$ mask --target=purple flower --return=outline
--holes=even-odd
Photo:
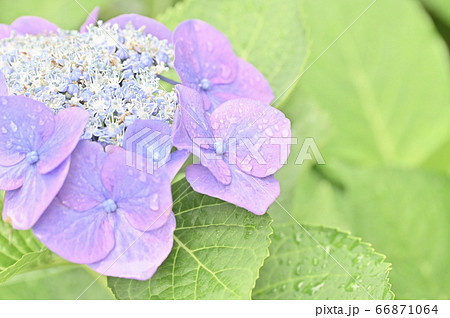
[[[157,170],[163,170],[172,181],[185,162],[190,154],[188,150],[178,150],[171,153],[172,145],[172,130],[169,125],[165,121],[150,119],[152,120],[136,120],[128,127],[124,135],[123,146],[127,151],[129,156],[131,152],[138,155],[131,158],[136,160],[133,164],[150,173]],[[143,162],[137,162],[141,158]]]
[[[15,229],[28,229],[32,227],[52,201],[63,184],[69,168],[70,160],[69,156],[77,144],[88,121],[89,116],[87,112],[80,108],[72,108],[61,111],[55,116],[45,104],[22,96],[0,97],[0,105],[2,112],[0,119],[0,188],[6,190],[4,202],[3,215],[4,220],[9,219]]]
[[[51,250],[72,262],[86,264],[101,274],[126,278],[144,280],[149,279],[171,251],[175,226],[175,215],[171,212],[172,206],[170,178],[160,172],[151,175],[127,164],[126,151],[120,147],[109,146],[106,154],[101,145],[93,142],[81,141],[72,155],[72,163],[65,183],[57,197],[33,228],[34,234]]]
[[[169,43],[171,40],[172,34],[170,30],[165,26],[161,23],[153,19],[143,16],[136,14],[125,14],[114,18],[106,22],[112,25],[118,24],[120,28],[125,28],[127,24],[131,22],[134,28],[138,29],[145,26],[144,30],[145,34],[150,34],[154,36],[160,40],[167,40]]]
[[[176,130],[173,140],[175,148],[191,150],[200,157],[201,165],[191,165],[186,168],[186,177],[195,191],[219,198],[245,208],[256,214],[264,214],[280,192],[279,182],[272,176],[283,164],[288,157],[291,132],[290,127],[290,121],[278,110],[254,100],[243,98],[228,101],[220,105],[211,114],[204,112],[203,97],[194,90],[184,86],[177,85],[181,114],[181,118],[177,117],[174,123]],[[283,154],[283,145],[286,146]]]
[[[30,16],[22,16],[14,21],[11,25],[0,24],[0,39],[9,37],[14,30],[17,34],[26,34],[35,35],[49,33],[58,33],[58,26],[40,17]],[[85,32],[87,25],[95,23],[98,13],[98,8],[96,7],[81,28],[81,32]]]
[[[218,105],[228,100],[241,97],[251,98],[260,101],[265,104],[269,104],[273,98],[272,90],[264,77],[254,66],[235,55],[226,36],[205,22],[198,20],[189,20],[180,24],[173,33],[173,41],[175,48],[175,54],[174,67],[180,77],[182,84],[200,92],[204,100],[205,109],[213,111]]]

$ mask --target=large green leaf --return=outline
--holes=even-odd
[[[177,222],[177,227],[174,234],[174,246],[172,252],[150,280],[144,281],[121,279],[109,277],[108,284],[117,298],[122,299],[249,299],[261,266],[268,255],[269,236],[272,232],[270,225],[271,219],[268,215],[262,216],[257,216],[243,209],[217,199],[194,192],[185,179],[173,185],[174,209]]]
[[[448,287],[450,283],[450,275],[448,271],[450,260],[448,252],[450,248],[450,196],[450,179],[430,172],[416,170],[384,168],[360,168],[335,164],[333,168],[322,169],[318,172],[313,171],[299,179],[293,197],[290,211],[296,218],[308,223],[324,223],[342,228],[372,243],[376,250],[387,255],[387,260],[394,265],[390,276],[397,298],[404,299],[448,299],[450,295]],[[339,189],[333,180],[338,178],[344,187]],[[277,213],[271,212],[274,217]]]
[[[337,230],[324,227],[308,226],[302,228],[297,224],[287,224],[274,226],[273,242],[270,247],[270,255],[262,269],[253,294],[253,299],[392,299],[393,297],[387,277],[390,268],[389,264],[383,262],[385,257],[374,252],[370,245]]]
[[[67,263],[67,266],[52,267],[40,270],[32,271],[16,276],[10,280],[0,285],[0,300],[26,300],[30,299],[33,300],[37,299],[42,300],[76,300],[82,293],[84,294],[79,299],[114,299],[106,284],[106,278],[102,277],[93,283],[98,277],[98,274],[89,269],[87,266],[76,265]],[[83,292],[89,285],[90,287],[83,293]]]
[[[393,165],[416,166],[421,164],[449,139],[450,106],[450,78],[448,52],[445,44],[439,36],[432,22],[418,1],[400,0],[378,0],[300,79],[299,88],[304,97],[315,100],[320,107],[329,114],[334,130],[332,140],[323,148],[325,157],[328,161],[338,159],[365,165]],[[306,22],[309,26],[312,46],[312,51],[309,62],[313,62],[353,21],[373,0],[303,0]]]
[[[265,75],[272,87],[276,98],[291,84],[301,71],[307,51],[306,38],[302,25],[302,18],[300,14],[300,4],[298,0],[288,0],[284,1],[272,0],[237,0],[221,1],[199,0],[189,0],[179,3],[158,19],[173,29],[181,22],[188,19],[201,19],[211,24],[228,36],[237,55],[250,62],[254,65]]]

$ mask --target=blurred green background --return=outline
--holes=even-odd
[[[273,20],[273,32],[268,35],[268,41],[276,41],[278,33],[292,33],[292,43],[278,43],[292,62],[293,71],[307,70],[297,83],[275,103],[292,120],[293,136],[300,137],[300,145],[293,147],[289,164],[277,174],[282,186],[281,204],[302,223],[322,224],[346,230],[370,243],[392,263],[391,282],[397,299],[450,299],[450,77],[449,56],[450,30],[450,4],[448,0],[379,0],[321,57],[324,50],[371,4],[373,0],[298,0],[303,17],[296,25],[280,25],[282,17]],[[20,275],[0,286],[0,299],[29,298],[76,299],[96,274],[81,266],[69,265]],[[8,1],[0,0],[0,23],[9,23],[21,15],[39,15],[65,28],[78,28],[86,18],[86,13],[74,0]],[[133,12],[157,18],[178,1],[116,0],[77,1],[89,12],[98,4],[101,8],[100,19],[106,20],[119,14]],[[327,165],[316,165],[312,160],[300,166],[294,164],[304,137],[314,137]],[[278,93],[297,77],[291,72],[277,73],[266,65],[260,65],[249,53],[248,59],[263,71]],[[199,17],[216,26],[226,34],[236,25],[227,26],[226,12],[221,22],[205,10],[200,17],[195,14],[186,18]],[[101,278],[83,297],[108,299],[112,297]],[[276,223],[292,222],[281,208],[273,206],[270,212]],[[241,42],[231,39],[239,55]],[[247,41],[246,34],[248,30],[242,27],[242,42]],[[256,47],[264,51],[264,41]],[[273,62],[285,57],[273,56]],[[255,7],[263,2],[254,0]],[[240,10],[245,20],[246,10]]]

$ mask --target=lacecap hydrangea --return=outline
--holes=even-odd
[[[20,230],[33,229],[34,234],[52,251],[74,263],[86,264],[101,274],[142,280],[149,279],[171,251],[176,223],[172,208],[171,183],[191,153],[199,157],[201,162],[186,167],[186,177],[195,191],[233,203],[257,214],[264,214],[280,192],[280,185],[273,175],[283,164],[287,157],[271,138],[290,138],[290,123],[280,111],[270,106],[273,94],[267,81],[255,67],[235,55],[227,37],[203,21],[191,20],[181,23],[173,32],[156,20],[133,14],[123,15],[106,22],[97,21],[97,7],[79,31],[66,31],[39,17],[21,17],[9,25],[0,25],[0,105],[2,112],[0,119],[0,188],[5,191],[3,220]],[[181,82],[166,78],[164,72],[174,68]],[[258,145],[258,157],[251,148]]]

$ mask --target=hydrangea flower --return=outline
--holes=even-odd
[[[101,274],[141,280],[149,279],[171,251],[175,226],[175,220],[172,210],[171,188],[170,180],[160,171],[151,175],[126,164],[126,150],[112,145],[106,154],[100,144],[82,140],[72,155],[72,163],[65,183],[58,195],[33,229],[34,234],[51,250],[72,262],[86,264]]]
[[[179,98],[181,118],[177,124],[173,142],[178,149],[187,149],[199,155],[201,164],[188,166],[186,170],[186,177],[195,191],[219,198],[245,208],[256,214],[264,214],[280,192],[279,182],[272,175],[284,164],[288,154],[283,155],[280,144],[271,142],[277,138],[290,139],[290,121],[278,110],[254,100],[243,98],[230,100],[220,105],[210,114],[205,112],[202,96],[194,90],[177,84],[176,88]],[[256,150],[261,157],[257,158],[255,154]],[[256,145],[258,149],[251,150]]]
[[[83,135],[83,139],[89,139],[109,144],[122,145],[124,131],[135,119],[158,119],[170,123],[178,100],[174,91],[166,91],[161,85],[158,75],[172,67],[173,49],[166,39],[161,41],[150,34],[146,34],[143,29],[135,29],[131,23],[122,29],[118,24],[105,24],[100,27],[90,25],[84,33],[60,30],[58,34],[46,35],[19,35],[6,39],[0,40],[0,69],[4,72],[9,88],[10,94],[27,96],[43,102],[56,112],[62,109],[77,106],[85,108],[90,113],[90,120]]]
[[[273,94],[269,84],[261,73],[251,64],[236,56],[226,36],[207,23],[199,20],[189,20],[180,24],[175,30],[173,36],[173,43],[175,47],[175,56],[174,67],[180,77],[182,84],[198,91],[203,96],[205,109],[213,111],[220,104],[231,99],[242,97],[258,100],[265,104],[269,104],[273,98]]]
[[[71,153],[80,139],[83,130],[88,120],[88,113],[80,108],[65,109],[54,116],[51,110],[43,103],[21,96],[2,96],[0,100],[0,105],[2,112],[0,119],[0,188],[6,190],[3,211],[3,220],[10,220],[15,229],[29,229],[39,218],[51,202],[61,187],[68,172]]]

